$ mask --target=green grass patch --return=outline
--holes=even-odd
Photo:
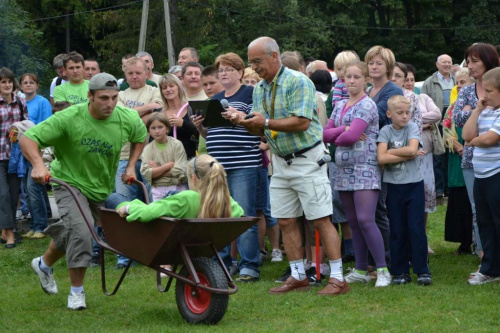
[[[227,313],[219,324],[211,327],[190,325],[184,322],[177,310],[173,286],[169,292],[162,294],[156,290],[156,272],[140,265],[131,268],[116,296],[108,297],[101,293],[100,269],[89,268],[85,282],[86,298],[88,310],[75,312],[66,309],[68,292],[70,287],[65,261],[61,259],[53,268],[59,291],[58,295],[46,295],[40,288],[38,278],[30,268],[31,259],[45,252],[49,240],[26,240],[13,250],[0,249],[0,279],[2,295],[0,299],[0,332],[7,332],[176,332],[197,332],[201,331],[230,332],[365,331],[469,331],[490,332],[497,331],[500,325],[499,312],[499,284],[495,283],[479,286],[468,286],[466,282],[469,273],[477,269],[479,262],[476,256],[469,255],[455,256],[453,252],[459,244],[443,242],[445,206],[440,206],[436,212],[429,215],[429,234],[430,244],[437,254],[431,256],[430,263],[433,276],[433,285],[426,287],[418,286],[415,281],[409,285],[376,289],[373,282],[367,285],[352,284],[350,294],[337,297],[320,297],[315,294],[320,288],[313,288],[307,293],[290,293],[286,295],[268,295],[268,289],[276,285],[273,281],[287,266],[287,262],[277,263],[266,262],[261,271],[261,280],[256,283],[239,285],[240,289],[238,293],[230,297]],[[106,255],[108,288],[112,288],[121,271],[115,270],[116,260],[112,252]]]

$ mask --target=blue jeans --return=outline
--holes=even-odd
[[[428,246],[424,223],[424,214],[425,202],[424,183],[421,181],[416,183],[398,184],[387,184],[388,191],[387,198],[387,207],[391,231],[390,235],[391,255],[391,263],[390,272],[394,275],[399,275],[409,273],[410,268],[408,259],[411,251],[413,271],[417,275],[425,273],[429,273],[428,260]]]
[[[243,209],[246,216],[256,216],[257,181],[259,168],[246,168],[226,170],[228,183],[231,196]],[[258,268],[260,253],[260,248],[258,234],[258,226],[256,223],[237,238],[237,247],[241,257],[239,265],[240,275],[249,275],[255,277],[259,277],[260,272]],[[230,254],[230,244],[218,252],[227,268],[230,266],[232,261]]]
[[[27,195],[26,199],[29,210],[31,214],[31,219],[29,224],[29,228],[35,232],[43,232],[47,226],[48,219],[47,214],[46,197],[48,198],[46,189],[45,185],[40,184],[34,181],[31,175],[32,169],[32,165],[27,161],[27,172],[25,176],[22,181]]]
[[[128,160],[120,160],[118,166],[117,172],[115,176],[115,189],[111,195],[106,199],[105,203],[105,207],[110,209],[114,209],[121,203],[125,201],[131,201],[137,199],[144,201],[144,195],[142,190],[139,186],[135,185],[128,185],[124,184],[121,177],[125,172],[126,168],[128,164]],[[146,184],[147,188],[148,186],[146,180],[142,176],[140,172],[141,164],[142,163],[139,159],[136,164],[136,179]]]
[[[135,185],[128,185],[124,184],[121,177],[125,172],[126,168],[128,164],[128,160],[120,160],[118,166],[117,172],[115,176],[115,189],[113,193],[106,199],[105,203],[105,207],[109,209],[115,209],[121,203],[127,201],[131,201],[137,199],[144,201],[144,194],[142,190],[139,186]],[[135,167],[136,171],[136,179],[146,184],[147,188],[148,187],[147,183],[140,173],[141,164],[141,160],[138,160]],[[120,255],[116,255],[118,259],[117,264],[122,264],[126,265],[131,260],[127,258]],[[99,252],[99,246],[94,241],[93,252]]]
[[[277,220],[271,216],[270,202],[269,183],[268,171],[268,167],[258,167],[258,174],[256,206],[256,211],[261,211],[264,216],[266,223],[266,227],[269,228],[279,224]]]

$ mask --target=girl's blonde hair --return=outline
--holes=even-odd
[[[257,73],[252,69],[250,67],[246,67],[244,71],[243,78],[243,79],[247,79],[245,78],[250,77],[256,79],[258,81],[260,81],[261,80]]]
[[[347,64],[345,66],[345,70],[350,67],[356,67],[361,70],[362,74],[365,78],[367,78],[369,77],[369,73],[367,64],[363,62],[358,60]]]
[[[187,95],[182,84],[176,75],[172,74],[167,74],[161,78],[159,84],[159,86],[161,98],[164,104],[164,109],[168,109],[168,102],[161,91],[163,85],[168,84],[173,84],[177,85],[178,89],[179,98],[180,98],[182,104],[185,104],[187,101]]]
[[[334,70],[337,74],[338,75],[337,71],[339,67],[343,67],[345,69],[346,66],[351,63],[358,61],[360,61],[360,59],[356,52],[349,50],[345,50],[347,51],[343,51],[338,54],[337,55],[334,60]]]
[[[225,171],[222,165],[213,157],[207,154],[201,154],[188,162],[187,169],[187,174],[190,179],[194,173],[199,180],[198,187],[201,198],[201,205],[198,218],[226,218],[231,217],[231,205],[230,194]]]

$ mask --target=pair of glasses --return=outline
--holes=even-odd
[[[221,69],[217,70],[217,73],[220,74],[227,73],[231,73],[237,70],[233,68],[227,68],[225,69]]]
[[[264,57],[251,60],[248,60],[248,66],[251,66],[252,64],[257,65],[261,63],[265,58],[269,57],[272,53],[270,54],[266,54]]]

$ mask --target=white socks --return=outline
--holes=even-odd
[[[305,271],[304,265],[304,261],[301,259],[293,261],[289,262],[291,270],[291,274],[296,280],[300,280],[301,281],[307,278]]]
[[[46,265],[43,259],[43,256],[41,256],[40,259],[40,263],[39,268],[45,273],[50,274],[52,270],[52,267]]]
[[[342,265],[342,258],[335,260],[329,260],[329,262],[331,270],[330,274],[330,278],[334,278],[342,282],[344,281]]]
[[[84,290],[83,286],[77,287],[71,286],[71,289],[70,289],[72,293],[78,294],[84,291]]]

